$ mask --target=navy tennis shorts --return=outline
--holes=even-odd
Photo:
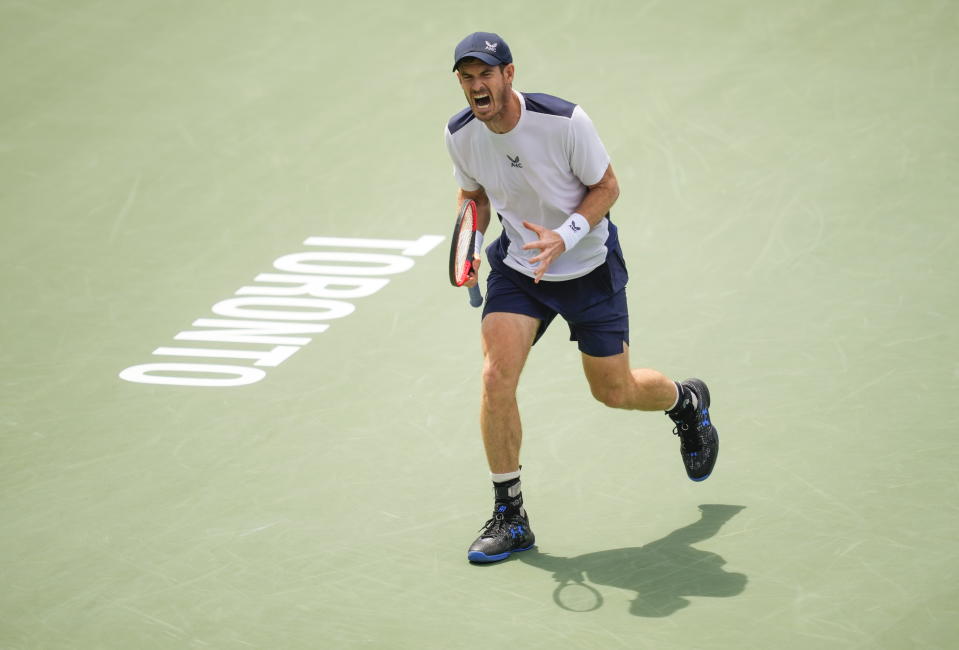
[[[628,312],[625,288],[628,276],[614,225],[610,223],[610,235],[606,243],[608,250],[606,262],[583,277],[562,281],[541,281],[538,285],[529,277],[503,264],[509,241],[504,233],[486,248],[490,269],[487,282],[487,292],[483,315],[494,312],[519,313],[538,319],[540,323],[534,342],[538,341],[558,313],[569,325],[570,341],[576,341],[580,351],[590,356],[605,357],[623,353],[623,343],[629,344]]]

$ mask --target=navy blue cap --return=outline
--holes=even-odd
[[[509,47],[503,39],[495,33],[481,32],[476,32],[464,38],[455,48],[453,71],[464,58],[471,57],[478,59],[489,65],[511,64],[513,60]]]

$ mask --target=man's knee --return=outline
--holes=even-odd
[[[628,392],[626,387],[617,385],[604,385],[602,386],[591,386],[591,391],[594,398],[608,407],[613,408],[627,408],[628,404]]]
[[[518,385],[519,373],[511,364],[503,364],[487,358],[484,363],[482,377],[484,390],[488,396],[514,396]]]

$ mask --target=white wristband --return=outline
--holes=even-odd
[[[483,233],[477,230],[475,234],[474,255],[478,257],[482,256],[483,249],[484,235]]]
[[[559,228],[554,230],[564,240],[566,251],[570,250],[584,237],[590,232],[590,225],[584,216],[579,213],[573,213]]]

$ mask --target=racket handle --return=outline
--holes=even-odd
[[[468,288],[469,298],[470,305],[474,307],[480,307],[483,303],[483,299],[482,295],[478,286],[473,286]]]

